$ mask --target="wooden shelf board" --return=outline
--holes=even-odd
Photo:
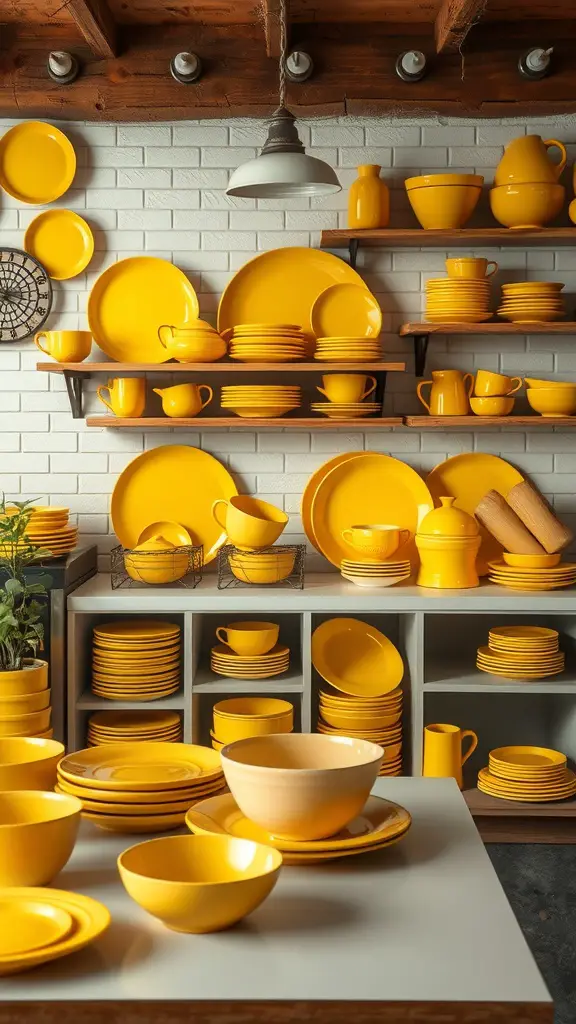
[[[501,322],[477,323],[432,323],[424,322],[403,324],[399,331],[400,336],[414,336],[426,334],[511,334],[515,335],[542,334],[576,335],[576,322],[567,321],[555,322],[512,323],[504,321]]]
[[[545,803],[528,803],[499,799],[488,795],[475,788],[463,790],[463,795],[469,809],[473,816],[541,818],[550,817],[576,817],[576,797],[561,801]]]
[[[428,415],[408,416],[404,417],[404,422],[407,427],[419,429],[444,429],[467,427],[475,430],[491,426],[514,427],[536,427],[540,428],[565,427],[576,427],[576,416],[558,417],[546,417],[535,414],[500,416],[479,416],[471,414],[463,416],[436,416]]]
[[[266,419],[262,418],[243,418],[236,416],[178,418],[160,417],[122,418],[106,415],[100,416],[87,416],[86,423],[87,427],[131,428],[145,430],[159,428],[164,430],[182,427],[203,430],[209,428],[244,428],[252,430],[265,427],[283,427],[289,429],[331,429],[350,428],[371,429],[397,427],[404,425],[402,417],[371,418],[367,417],[354,419],[338,420],[327,417],[317,418],[283,417]]]
[[[568,227],[533,229],[511,229],[496,226],[488,228],[469,228],[449,230],[426,230],[419,228],[358,230],[352,229],[322,230],[321,235],[321,248],[335,248],[347,246],[351,240],[357,239],[361,245],[378,246],[387,246],[392,248],[409,247],[437,247],[441,248],[493,246],[501,247],[514,246],[526,247],[532,244],[540,246],[565,246],[576,245],[576,227]]]
[[[255,372],[293,373],[308,372],[323,373],[331,371],[343,372],[356,371],[405,372],[406,362],[331,362],[253,363],[222,361],[218,362],[183,363],[175,362],[154,364],[149,362],[140,364],[113,362],[72,363],[37,363],[37,371],[61,374],[68,372],[75,375],[89,376],[97,373],[117,375],[150,373],[159,374],[214,372],[248,373]]]

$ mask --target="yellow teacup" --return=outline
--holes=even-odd
[[[37,333],[34,338],[34,342],[39,349],[59,362],[80,362],[86,359],[91,350],[92,338],[91,332],[71,330],[57,330],[55,331],[42,331]],[[45,339],[45,346],[41,343],[41,339]]]
[[[515,401],[514,397],[502,396],[492,396],[488,397],[478,397],[469,399],[472,411],[475,415],[484,416],[505,416],[510,414],[513,408]]]
[[[225,627],[217,627],[216,632],[217,638],[224,644],[228,646],[237,654],[243,656],[259,656],[267,653],[277,644],[279,632],[279,626],[273,622],[243,621],[234,623]]]
[[[355,403],[363,400],[375,390],[378,381],[372,376],[353,374],[331,374],[322,376],[324,388],[317,387],[317,390],[328,398],[330,402],[341,403]],[[366,390],[369,381],[371,386]]]
[[[391,525],[355,525],[342,531],[342,538],[365,558],[382,561],[388,558],[410,539],[410,530]]]
[[[512,395],[522,387],[522,379],[519,377],[510,377],[506,375],[490,371],[478,370],[476,376],[474,386],[474,394],[478,397],[495,397]]]
[[[136,418],[141,416],[145,408],[146,396],[146,382],[144,378],[115,378],[106,385],[97,387],[97,395],[101,402],[116,416],[123,418]],[[101,395],[104,391],[109,391],[109,402]]]
[[[273,545],[285,528],[289,517],[281,510],[269,503],[255,498],[241,495],[233,497],[228,501],[219,498],[212,504],[212,514],[217,523],[226,531],[228,539],[235,547],[245,551],[255,550]],[[224,521],[218,518],[217,507],[223,503],[226,507]]]
[[[153,388],[154,392],[161,396],[163,412],[170,417],[180,417],[187,418],[196,416],[213,399],[213,389],[207,384],[198,385],[191,383],[186,383],[163,389]],[[203,403],[201,394],[203,388],[209,395]]]
[[[490,261],[484,258],[460,257],[445,260],[449,278],[473,280],[491,277],[498,269],[498,264],[494,261]],[[488,267],[493,267],[489,271]]]

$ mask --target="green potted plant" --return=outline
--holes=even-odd
[[[38,599],[47,593],[42,576],[35,582],[26,581],[25,569],[49,555],[49,551],[31,542],[26,535],[32,512],[33,501],[7,503],[3,493],[0,505],[0,577],[3,581],[0,587],[0,695],[35,692],[47,687],[47,662],[36,657],[43,644],[44,629],[41,619],[42,605]]]

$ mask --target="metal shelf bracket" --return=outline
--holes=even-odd
[[[359,244],[359,238],[350,238],[348,247],[349,251],[349,263],[352,269],[356,270],[357,266],[357,259]]]
[[[64,371],[63,375],[65,380],[67,390],[71,408],[72,416],[75,419],[83,418],[83,376],[75,374],[69,371]]]
[[[414,335],[413,339],[414,347],[414,353],[415,375],[421,378],[425,372],[427,354],[430,334],[422,334]]]

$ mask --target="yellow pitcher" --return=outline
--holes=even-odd
[[[538,135],[525,135],[512,140],[506,147],[495,173],[494,182],[495,186],[524,183],[545,183],[556,184],[566,164],[567,154],[565,146],[555,139],[544,140]],[[560,150],[561,157],[559,163],[554,163],[548,156],[549,148],[556,148]]]
[[[100,400],[115,416],[125,418],[136,418],[142,416],[145,407],[146,397],[146,380],[142,378],[116,378],[108,381],[108,385],[97,387],[97,395]],[[102,396],[105,391],[109,392],[109,402]]]
[[[454,777],[462,790],[463,785],[462,767],[476,748],[479,739],[473,730],[461,730],[458,726],[447,724],[433,724],[425,727],[424,732],[424,748],[423,777]],[[464,755],[462,753],[462,742],[465,737],[470,737],[472,742]]]
[[[421,381],[417,387],[417,394],[420,401],[431,415],[440,416],[453,416],[466,415],[470,412],[469,400],[474,384],[474,376],[469,373],[463,374],[457,370],[439,370],[432,372],[432,381]],[[422,395],[422,388],[431,384],[430,401],[429,405]],[[466,381],[467,377],[469,381],[468,390],[466,390]]]
[[[197,416],[213,398],[213,391],[211,387],[205,384],[199,385],[191,383],[186,383],[163,389],[155,388],[151,389],[161,397],[163,411],[167,416],[175,418],[188,418]],[[204,388],[207,392],[208,396],[203,403],[201,393]]]

